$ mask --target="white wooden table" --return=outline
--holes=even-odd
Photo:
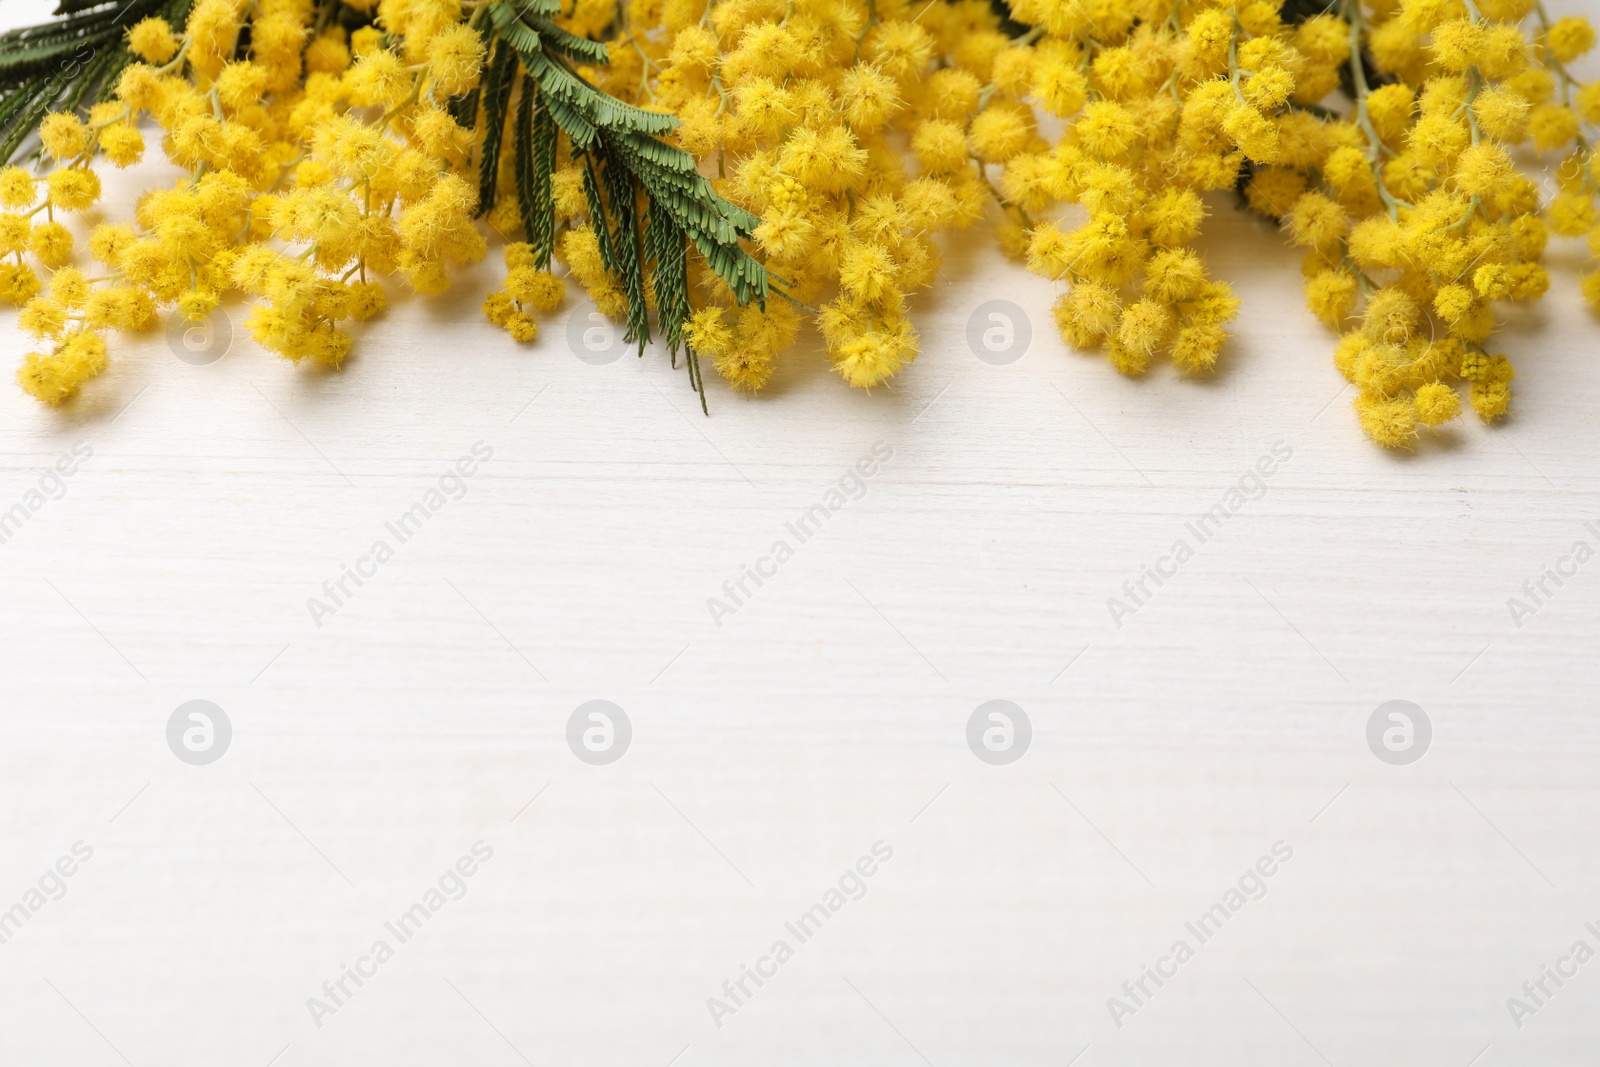
[[[0,544],[0,910],[0,1040],[0,1063],[79,1066],[386,1065],[1039,1064],[1591,1064],[1600,1029],[1600,962],[1560,964],[1577,940],[1600,951],[1596,700],[1600,563],[1586,562],[1518,627],[1506,603],[1581,540],[1600,546],[1596,323],[1579,308],[1571,250],[1553,252],[1553,293],[1504,332],[1519,369],[1514,419],[1493,430],[1472,421],[1404,456],[1379,452],[1358,434],[1323,331],[1300,308],[1296,254],[1220,200],[1205,254],[1246,306],[1216,379],[1123,381],[1099,358],[1064,350],[1047,323],[1052,289],[972,239],[948,247],[943,286],[914,305],[925,352],[889,390],[849,392],[809,346],[789,355],[767,396],[745,401],[713,383],[709,420],[660,352],[594,366],[573,355],[562,311],[523,349],[478,317],[491,266],[433,305],[408,300],[368,327],[342,373],[296,370],[242,339],[209,366],[181,362],[161,336],[116,344],[114,369],[73,406],[54,412],[0,387],[0,514],[38,488],[49,498]],[[999,298],[1027,308],[1033,339],[1014,363],[980,361],[966,342],[973,309]],[[1373,710],[1399,698],[1424,708],[1433,734],[1421,761],[1391,766],[1366,741]],[[997,698],[1025,710],[1032,740],[1020,761],[991,766],[968,749],[968,717]],[[568,717],[592,699],[624,708],[633,736],[621,759],[591,766],[568,745]],[[168,718],[191,699],[221,707],[232,735],[220,760],[191,766],[168,748]],[[1123,590],[1182,539],[1193,552],[1139,605]],[[782,539],[793,551],[738,599],[724,593]],[[1274,473],[1234,512],[1225,494],[1277,447]],[[879,444],[879,460],[834,512],[827,493]],[[151,167],[109,185],[107,212],[124,214]],[[335,605],[322,587],[358,565],[368,575]],[[27,349],[8,312],[0,346],[9,369]],[[1227,513],[1202,543],[1186,525],[1219,502]],[[828,516],[804,542],[787,527],[818,503]],[[420,502],[428,517],[402,541],[388,526]],[[432,488],[481,442],[471,476]],[[58,483],[45,472],[77,447],[76,471]],[[1532,989],[1548,964],[1577,975]]]

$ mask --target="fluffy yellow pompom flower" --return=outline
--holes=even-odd
[[[18,371],[17,380],[24,391],[47,404],[58,405],[76,394],[84,383],[104,372],[107,366],[105,341],[98,333],[80,332],[71,335],[59,344],[51,354],[29,353]]]
[[[359,106],[390,106],[409,94],[413,78],[405,70],[399,57],[386,49],[379,49],[361,57],[346,74],[344,80],[350,94],[351,101]]]
[[[1132,99],[1143,94],[1148,88],[1147,69],[1143,68],[1130,48],[1125,46],[1104,49],[1097,54],[1090,66],[1096,84],[1105,97],[1118,100]]]
[[[1115,289],[1086,281],[1077,285],[1058,299],[1053,310],[1056,323],[1064,339],[1075,348],[1090,349],[1102,344],[1121,319],[1122,306]]]
[[[99,330],[115,329],[132,332],[150,328],[156,321],[155,307],[149,296],[140,290],[127,286],[110,286],[92,289],[85,303],[85,320],[91,328]]]
[[[1539,150],[1548,151],[1566,146],[1578,136],[1580,131],[1580,122],[1576,113],[1569,108],[1550,104],[1533,107],[1528,122],[1528,132]]]
[[[879,130],[904,103],[894,80],[872,64],[859,64],[850,68],[841,76],[837,90],[844,105],[844,117],[858,133],[870,133]]]
[[[510,295],[503,290],[498,290],[487,295],[482,303],[481,308],[490,323],[501,328],[506,328],[517,309]]]
[[[1493,139],[1510,143],[1519,142],[1523,137],[1529,121],[1530,105],[1526,99],[1512,90],[1497,86],[1481,91],[1473,105],[1473,111],[1484,134]]]
[[[923,107],[931,113],[931,117],[946,119],[966,119],[976,111],[981,97],[982,85],[971,72],[957,68],[947,68],[935,72],[924,83]]]
[[[1199,256],[1189,249],[1169,249],[1157,253],[1147,262],[1142,287],[1146,295],[1170,303],[1190,300],[1199,295],[1207,279],[1205,266]]]
[[[1114,161],[1124,155],[1133,144],[1137,135],[1137,126],[1133,116],[1124,106],[1112,101],[1097,101],[1084,107],[1082,116],[1072,129],[1078,140],[1091,153]]]
[[[1591,199],[1579,193],[1562,193],[1555,197],[1549,206],[1547,213],[1551,228],[1559,235],[1573,237],[1584,235],[1600,224],[1600,213]]]
[[[352,57],[348,44],[341,29],[333,26],[316,37],[305,50],[304,62],[307,73],[340,73],[349,67]]]
[[[180,294],[177,303],[177,309],[181,318],[190,322],[204,322],[219,304],[219,294],[213,290],[191,289]]]
[[[89,207],[99,198],[101,189],[99,178],[93,171],[86,168],[74,167],[53,171],[46,177],[51,205],[66,211],[78,211]]]
[[[850,186],[864,173],[868,154],[859,147],[851,132],[843,126],[831,126],[821,130],[806,128],[795,131],[786,144],[780,157],[783,169],[806,186],[827,193],[837,193]]]
[[[1470,131],[1466,124],[1455,120],[1451,115],[1433,114],[1423,116],[1410,129],[1407,139],[1408,146],[1419,160],[1436,165],[1450,163],[1470,142]]]
[[[170,25],[165,19],[152,16],[140,20],[129,29],[127,36],[129,50],[139,58],[158,65],[167,63],[177,51],[179,43]]]
[[[28,239],[28,247],[45,266],[54,269],[65,265],[71,256],[73,242],[71,233],[61,223],[47,222],[32,229]]]
[[[968,132],[969,141],[973,151],[979,158],[991,162],[1005,162],[1015,157],[1026,149],[1034,133],[1031,115],[1025,108],[992,105],[973,119]]]
[[[1387,448],[1400,448],[1408,446],[1417,436],[1418,410],[1410,400],[1363,395],[1356,397],[1354,406],[1363,429],[1371,439]]]
[[[24,305],[38,293],[40,287],[38,277],[27,265],[0,261],[0,297],[15,306]]]
[[[382,48],[383,32],[377,25],[368,25],[355,30],[350,37],[350,53],[358,59]]]
[[[1484,62],[1490,54],[1486,28],[1470,18],[1463,17],[1444,21],[1432,28],[1432,51],[1435,61],[1445,70],[1458,73],[1465,71]]]
[[[1414,402],[1418,420],[1428,426],[1439,426],[1456,418],[1461,410],[1460,397],[1456,389],[1442,382],[1434,382],[1419,387],[1414,394]]]
[[[1415,91],[1403,82],[1396,82],[1373,90],[1366,100],[1368,116],[1375,130],[1384,141],[1393,144],[1398,144],[1411,121],[1416,107]]]
[[[1358,293],[1358,280],[1346,270],[1329,270],[1307,279],[1305,285],[1307,305],[1320,321],[1331,328],[1338,328],[1354,311]]]
[[[835,351],[830,354],[836,371],[851,385],[858,388],[869,388],[883,383],[903,366],[908,355],[914,352],[915,336],[905,320],[898,320],[890,328],[865,332],[845,342]]]
[[[1230,48],[1233,42],[1234,27],[1231,15],[1226,10],[1212,8],[1199,11],[1189,22],[1186,42],[1186,65],[1197,78],[1226,72]]]
[[[1559,19],[1550,26],[1545,41],[1557,60],[1563,63],[1569,63],[1577,59],[1593,48],[1596,42],[1596,31],[1587,19],[1575,15]]]
[[[1452,324],[1460,320],[1472,310],[1475,304],[1473,293],[1466,285],[1452,284],[1440,288],[1434,299],[1434,307],[1439,316],[1447,322]]]
[[[220,100],[230,111],[236,111],[258,103],[266,91],[268,83],[267,69],[248,61],[228,63],[223,67],[214,84]]]
[[[877,244],[853,240],[844,250],[840,267],[840,285],[848,293],[862,301],[877,301],[889,291],[894,279],[894,262],[888,250]]]
[[[1472,407],[1482,420],[1490,422],[1505,415],[1510,408],[1511,394],[1509,384],[1503,381],[1494,380],[1474,382],[1470,391]]]
[[[1295,244],[1324,253],[1334,250],[1350,231],[1350,223],[1342,207],[1324,195],[1313,192],[1304,195],[1294,206],[1285,219],[1291,237]]]
[[[81,120],[74,113],[56,112],[47,116],[40,125],[39,136],[45,150],[54,160],[68,161],[82,154],[88,149],[90,142],[89,132]]]
[[[511,314],[507,319],[506,327],[513,339],[519,343],[528,343],[536,339],[538,332],[537,321],[527,312],[518,311]]]
[[[18,318],[19,325],[28,332],[40,338],[56,338],[66,330],[70,308],[67,303],[56,296],[53,284],[51,295],[38,297],[30,301],[23,309]]]
[[[1363,333],[1374,344],[1403,346],[1413,339],[1423,322],[1422,311],[1408,294],[1396,287],[1387,287],[1373,294],[1368,302],[1363,323]]]
[[[31,224],[28,216],[19,214],[5,213],[0,215],[0,255],[13,255],[27,250],[31,231]]]
[[[1506,151],[1498,145],[1491,143],[1482,143],[1470,147],[1463,152],[1457,162],[1454,177],[1456,187],[1462,192],[1470,196],[1487,196],[1509,183],[1515,173],[1515,167]]]
[[[1034,72],[1032,94],[1050,114],[1064,118],[1072,116],[1082,109],[1087,100],[1089,88],[1087,80],[1077,68],[1064,59],[1052,58],[1038,65]]]
[[[723,318],[721,309],[713,306],[699,309],[691,314],[684,328],[684,335],[689,344],[698,351],[709,354],[714,357],[728,353],[732,348],[735,338]]]
[[[506,280],[506,292],[517,302],[543,312],[549,312],[559,306],[564,298],[565,288],[560,278],[547,271],[540,271],[528,265],[512,269]]]
[[[192,66],[204,79],[214,79],[228,60],[234,55],[241,26],[238,16],[243,5],[242,0],[199,0],[190,11],[185,28],[185,35],[189,46],[187,55]]]
[[[1146,370],[1152,357],[1166,342],[1173,323],[1169,311],[1158,301],[1147,298],[1139,300],[1125,309],[1113,338],[1109,357],[1118,371],[1129,376],[1137,376]]]
[[[130,125],[118,124],[109,127],[101,131],[99,140],[101,149],[108,160],[118,167],[127,167],[139,161],[143,156],[145,146],[142,134],[137,128]]]
[[[736,391],[752,393],[759,391],[768,381],[774,368],[774,354],[769,348],[750,345],[735,345],[713,355],[713,366]]]
[[[1582,296],[1593,311],[1600,312],[1600,269],[1584,275],[1581,280],[1580,287]]]
[[[1250,105],[1264,112],[1270,112],[1284,105],[1295,91],[1295,78],[1282,66],[1269,65],[1251,76],[1244,85],[1243,95]]]
[[[19,209],[31,206],[36,198],[35,180],[22,167],[10,166],[0,170],[0,205],[10,209]]]
[[[1488,263],[1478,267],[1472,277],[1473,287],[1484,300],[1499,300],[1510,296],[1515,283],[1515,277],[1511,269],[1504,264]]]
[[[899,79],[910,78],[926,67],[933,53],[933,42],[926,31],[914,21],[892,19],[877,23],[867,41],[864,55],[892,77]]]
[[[929,120],[919,124],[912,135],[911,147],[918,161],[927,172],[935,174],[950,174],[962,169],[967,163],[967,150],[965,134],[959,123],[941,120]]]
[[[694,25],[683,28],[673,38],[668,57],[673,69],[682,69],[708,71],[715,66],[719,57],[718,43],[715,35],[706,27]]]
[[[1257,163],[1270,163],[1277,159],[1280,150],[1276,125],[1253,106],[1240,102],[1230,109],[1223,121],[1223,129],[1248,158]]]
[[[468,25],[456,25],[432,38],[428,44],[426,54],[432,76],[439,91],[445,96],[456,96],[468,91],[477,85],[482,68],[483,52],[482,37]]]
[[[1204,203],[1196,193],[1190,190],[1167,189],[1144,208],[1144,219],[1149,239],[1158,246],[1173,247],[1189,243],[1198,235],[1206,213]]]

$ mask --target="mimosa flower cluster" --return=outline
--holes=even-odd
[[[488,246],[473,221],[476,191],[455,169],[468,163],[474,135],[454,122],[439,103],[477,82],[483,44],[453,2],[385,3],[389,22],[414,31],[394,50],[380,29],[317,31],[313,0],[198,0],[180,34],[160,18],[146,18],[128,29],[131,62],[117,78],[111,99],[90,107],[86,116],[65,112],[49,115],[38,129],[43,157],[54,165],[42,182],[17,165],[0,172],[0,228],[7,254],[0,292],[23,306],[19,323],[50,347],[27,356],[17,378],[24,389],[46,403],[60,403],[107,366],[107,331],[150,329],[162,310],[194,322],[207,319],[230,289],[257,298],[246,324],[256,342],[288,359],[337,366],[351,349],[345,322],[366,320],[388,305],[382,277],[394,274],[419,293],[443,292],[450,268],[482,259]],[[166,156],[191,174],[175,187],[152,190],[140,199],[132,222],[95,224],[86,242],[97,276],[71,264],[74,238],[56,215],[90,209],[101,187],[90,161],[98,154],[120,168],[142,158],[146,121],[159,131]],[[31,251],[45,279],[21,254]]]
[[[1573,72],[1596,38],[1583,17],[1553,18],[1537,0],[1011,0],[1009,8],[971,0],[194,0],[180,21],[148,16],[125,30],[126,64],[107,75],[105,99],[41,119],[39,165],[0,170],[0,297],[22,306],[20,326],[41,340],[17,374],[23,388],[46,403],[62,403],[107,366],[107,332],[152,329],[164,315],[204,321],[233,292],[254,302],[246,324],[256,342],[290,360],[339,366],[359,323],[384,311],[397,283],[429,296],[501,241],[506,280],[482,305],[489,321],[528,343],[574,281],[643,348],[654,322],[675,353],[682,346],[697,390],[702,355],[735,390],[758,391],[808,328],[843,381],[864,389],[888,383],[919,351],[911,299],[940,280],[940,234],[989,222],[1002,249],[1061,287],[1052,315],[1067,346],[1103,350],[1115,371],[1138,377],[1166,359],[1183,375],[1205,375],[1223,359],[1241,298],[1209,272],[1195,245],[1208,216],[1235,195],[1301,247],[1307,308],[1339,335],[1333,362],[1356,388],[1355,415],[1373,441],[1398,448],[1470,407],[1485,421],[1509,411],[1513,369],[1493,340],[1506,303],[1539,299],[1551,283],[1542,259],[1549,239],[1582,237],[1600,260],[1600,167],[1590,135],[1600,121],[1600,85]],[[151,136],[188,177],[142,196],[132,219],[89,226],[83,263],[62,217],[94,207],[101,189],[93,164],[132,165]],[[1600,310],[1600,264],[1590,263],[1581,292]]]
[[[1104,345],[1115,368],[1136,376],[1163,350],[1182,372],[1204,371],[1214,365],[1238,302],[1187,247],[1207,212],[1200,194],[1238,187],[1251,209],[1280,223],[1305,254],[1303,270],[1308,309],[1340,335],[1334,363],[1357,388],[1354,409],[1369,438],[1397,448],[1460,414],[1463,394],[1485,422],[1509,411],[1513,366],[1491,346],[1501,304],[1544,296],[1550,279],[1541,261],[1550,233],[1585,237],[1600,256],[1599,168],[1585,131],[1600,122],[1600,84],[1580,84],[1567,66],[1595,45],[1595,32],[1582,17],[1552,21],[1536,0],[1350,0],[1296,14],[1273,0],[1187,3],[1017,0],[1014,17],[1044,27],[1032,65],[1032,100],[1068,120],[1064,134],[1047,152],[1022,153],[1007,162],[1002,185],[1017,223],[1001,235],[1037,272],[1070,284],[1056,311],[1063,336],[1077,348]],[[1070,230],[1032,217],[1054,200],[1083,203],[1088,220]],[[1558,192],[1545,204],[1527,160],[1541,153],[1558,159]],[[1585,299],[1600,310],[1600,271],[1583,279]]]

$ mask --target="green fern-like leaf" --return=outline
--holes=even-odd
[[[641,356],[649,335],[649,328],[642,257],[634,180],[609,152],[602,152],[601,174],[605,182],[615,228],[613,247],[628,304],[626,337],[638,343]]]
[[[687,271],[686,238],[670,212],[665,209],[652,197],[648,202],[645,236],[645,254],[652,269],[652,287],[665,341],[674,353],[682,342],[682,330],[690,312]]]
[[[536,109],[533,128],[533,166],[531,203],[524,212],[524,223],[527,239],[532,246],[536,263],[546,270],[554,249],[555,225],[552,175],[555,168],[558,149],[559,128],[548,107],[541,106]]]
[[[533,85],[524,77],[514,122],[513,167],[519,210],[524,222],[524,231],[534,208],[534,108],[535,96]]]
[[[717,194],[689,153],[660,139],[679,125],[674,116],[643,109],[606,94],[584,79],[574,65],[604,65],[610,58],[603,44],[577,37],[551,21],[556,0],[496,0],[486,21],[502,46],[515,51],[525,72],[523,94],[536,84],[538,100],[530,104],[529,160],[513,145],[520,194],[525,184],[529,195],[520,205],[528,238],[538,256],[553,240],[553,215],[540,210],[550,195],[549,173],[555,161],[555,131],[566,133],[574,158],[582,161],[582,184],[603,265],[627,294],[626,336],[643,350],[650,337],[647,294],[654,298],[659,327],[671,352],[684,347],[694,388],[704,397],[697,355],[685,344],[684,329],[689,313],[687,249],[691,243],[742,304],[754,302],[763,307],[774,290],[772,275],[741,246],[760,221]],[[486,144],[484,167],[491,166]]]
[[[538,33],[523,17],[512,3],[500,3],[490,9],[490,23],[496,35],[510,47],[520,52],[533,52],[542,50],[544,44]]]
[[[497,188],[501,142],[516,69],[516,54],[510,46],[502,42],[495,49],[490,58],[484,79],[482,102],[485,119],[485,130],[480,170],[479,213],[484,214],[493,205]]]
[[[546,14],[559,14],[559,6],[553,11],[536,9],[528,3],[506,0],[490,10],[491,23],[505,40],[518,50],[531,52],[540,50],[546,46],[576,62],[603,65],[608,62],[609,54],[605,44],[579,37],[550,21]]]
[[[597,239],[598,248],[603,267],[614,276],[620,276],[621,268],[611,241],[611,230],[600,191],[592,154],[585,157],[585,166],[582,177],[582,186]]]

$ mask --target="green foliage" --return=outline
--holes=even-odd
[[[503,43],[494,45],[484,76],[481,95],[485,121],[485,130],[480,175],[479,205],[481,213],[493,204],[496,193],[501,143],[505,127],[505,120],[515,79],[515,54],[512,48]]]
[[[531,126],[532,184],[532,196],[523,216],[528,237],[539,263],[547,263],[554,250],[555,225],[552,180],[558,152],[559,129],[548,108],[537,108]]]
[[[550,176],[555,161],[557,129],[567,135],[574,158],[582,161],[584,190],[604,266],[628,295],[627,338],[643,350],[650,337],[646,290],[654,297],[658,323],[671,352],[685,347],[692,383],[704,398],[696,354],[685,343],[682,330],[689,314],[687,247],[690,242],[742,303],[764,304],[774,290],[771,276],[741,245],[760,220],[717,195],[689,153],[660,139],[678,126],[675,116],[648,111],[607,95],[581,77],[572,65],[602,65],[610,60],[604,44],[577,37],[550,21],[559,11],[558,0],[498,0],[489,10],[488,28],[497,42],[482,94],[487,101],[505,87],[495,79],[495,64],[505,52],[515,51],[523,70],[521,95],[514,120],[513,169],[526,236],[542,266],[553,252],[554,228]],[[481,211],[492,207],[499,166],[498,134],[483,150]],[[486,111],[491,131],[505,116],[504,104]]]

